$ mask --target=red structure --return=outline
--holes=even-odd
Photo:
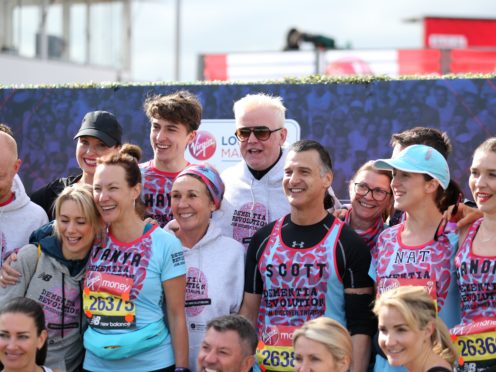
[[[424,29],[424,48],[450,49],[467,48],[496,47],[496,19],[451,18],[443,17],[426,17],[423,19]]]

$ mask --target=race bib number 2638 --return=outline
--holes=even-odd
[[[274,371],[294,371],[295,366],[294,357],[294,351],[292,347],[274,346],[269,346],[265,345],[262,349],[257,350],[257,355],[259,363],[262,366],[267,370]]]

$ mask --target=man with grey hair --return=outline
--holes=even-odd
[[[247,248],[252,236],[258,229],[290,212],[290,207],[282,188],[283,170],[287,149],[283,148],[287,135],[287,130],[285,126],[285,108],[281,98],[260,93],[247,95],[236,102],[233,108],[236,125],[235,134],[239,141],[241,155],[243,160],[239,163],[225,170],[222,174],[222,178],[225,184],[225,195],[220,210],[214,213],[214,219],[218,220],[223,228],[223,234],[239,241]]]
[[[25,191],[24,187],[19,177],[15,177],[21,165],[21,161],[18,157],[17,143],[8,130],[0,130],[0,251],[0,263],[13,252],[17,250],[28,243],[30,234],[35,230],[48,222],[48,217],[42,208],[31,202]]]
[[[228,372],[246,372],[250,371],[255,361],[255,353],[258,342],[256,331],[252,324],[245,317],[235,314],[223,316],[213,319],[207,323],[207,330],[198,357],[198,371],[205,371]]]

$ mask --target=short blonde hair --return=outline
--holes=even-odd
[[[385,292],[376,300],[373,310],[377,317],[381,309],[386,306],[395,308],[403,317],[409,327],[415,330],[424,330],[430,322],[433,322],[435,329],[431,336],[432,350],[452,365],[457,360],[458,356],[457,352],[451,340],[449,332],[447,327],[442,320],[438,317],[436,305],[432,298],[428,295],[424,287],[418,286],[401,286]]]
[[[271,96],[267,94],[261,93],[256,94],[249,94],[240,99],[234,103],[233,109],[235,118],[239,118],[244,111],[249,111],[255,108],[269,108],[273,110],[278,114],[278,118],[280,122],[281,127],[284,127],[285,115],[286,109],[283,103],[283,99],[278,96]]]
[[[305,322],[304,325],[293,333],[293,345],[295,345],[298,338],[302,336],[311,340],[323,344],[333,356],[334,359],[339,362],[347,359],[351,364],[352,356],[352,344],[351,337],[346,328],[336,321],[327,317],[319,317]]]
[[[100,216],[93,199],[92,188],[90,185],[84,185],[74,184],[74,185],[66,187],[59,195],[55,201],[55,217],[54,232],[57,238],[61,238],[57,222],[60,217],[61,207],[64,202],[70,200],[74,201],[80,208],[84,216],[92,227],[95,233],[97,232],[100,224]]]

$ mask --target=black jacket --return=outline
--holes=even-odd
[[[30,195],[31,201],[35,203],[43,208],[47,214],[50,221],[55,219],[54,203],[56,198],[62,191],[65,187],[70,186],[77,182],[82,178],[82,174],[75,176],[70,176],[66,178],[60,178],[53,181],[35,191]]]

